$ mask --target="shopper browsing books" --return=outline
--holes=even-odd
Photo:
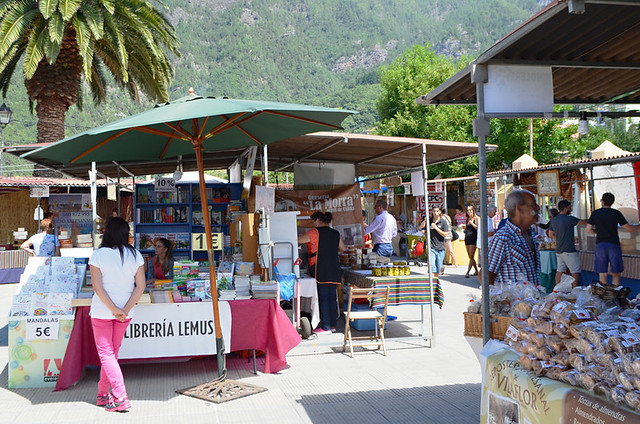
[[[58,238],[55,236],[51,218],[45,218],[40,221],[40,232],[34,235],[24,242],[20,247],[24,250],[36,256],[43,257],[60,256],[60,246]]]
[[[155,251],[156,255],[148,262],[146,276],[147,280],[147,284],[151,284],[157,279],[173,279],[173,268],[175,260],[172,255],[173,247],[173,243],[165,238],[158,238],[155,242]]]
[[[132,310],[145,289],[144,260],[141,254],[129,244],[129,226],[125,220],[119,217],[107,219],[101,247],[95,251],[89,261],[92,283],[95,292],[91,304],[90,313],[96,347],[101,364],[100,378],[98,385],[97,406],[104,406],[107,411],[125,411],[131,408],[121,369],[118,363],[118,354],[127,327],[132,317]]]

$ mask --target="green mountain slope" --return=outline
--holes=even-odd
[[[347,130],[357,132],[372,128],[376,123],[375,101],[380,92],[377,83],[377,70],[413,45],[429,43],[440,53],[455,57],[468,55],[473,58],[545,5],[549,1],[527,0],[193,0],[163,0],[170,20],[176,28],[182,47],[182,56],[175,59],[176,74],[171,89],[171,98],[183,97],[192,86],[198,94],[295,102],[356,109],[362,113],[344,123]],[[151,105],[148,101],[140,105],[132,103],[125,93],[113,90],[106,105],[94,106],[88,95],[84,100],[83,111],[74,106],[67,115],[67,135],[143,110]],[[35,142],[35,117],[29,113],[27,97],[21,75],[17,74],[5,101],[14,111],[14,121],[5,129],[6,144]]]

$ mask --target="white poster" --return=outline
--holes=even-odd
[[[209,355],[216,353],[216,342],[215,327],[213,319],[213,307],[211,302],[195,302],[191,303],[144,304],[135,306],[134,317],[127,328],[118,358],[123,359]],[[219,302],[220,319],[224,344],[226,353],[230,351],[231,341],[231,312],[228,302]]]
[[[485,113],[516,113],[535,112],[539,113],[552,112],[554,104],[553,95],[553,78],[550,66],[495,65],[488,65],[488,81],[484,88]]]
[[[257,211],[263,209],[270,214],[274,213],[275,209],[275,188],[262,186],[255,186],[255,210]]]

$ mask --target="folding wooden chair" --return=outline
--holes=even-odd
[[[383,353],[386,357],[386,351],[384,335],[384,330],[387,314],[388,300],[389,302],[390,287],[387,285],[386,290],[374,292],[375,288],[366,288],[362,289],[358,288],[350,287],[347,310],[345,312],[345,326],[344,339],[342,351],[345,352],[347,341],[349,345],[351,357],[353,357],[353,352],[354,340],[369,340],[369,343],[357,343],[356,346],[362,346],[377,345],[377,351],[382,346]],[[374,320],[377,324],[374,335],[366,336],[352,336],[351,327],[350,323],[355,320]],[[371,302],[374,297],[378,299],[384,299],[384,306],[382,314],[378,309],[370,310],[352,310],[353,299],[367,299]]]

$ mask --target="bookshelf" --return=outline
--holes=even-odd
[[[135,213],[134,222],[135,246],[146,257],[154,256],[154,240],[163,237],[174,242],[174,258],[179,259],[207,260],[207,251],[192,251],[191,243],[192,233],[204,233],[204,222],[200,194],[199,183],[181,183],[177,182],[175,193],[155,192],[153,183],[137,184],[135,190]],[[208,210],[213,232],[229,236],[229,224],[239,212],[244,212],[244,203],[241,199],[242,185],[238,183],[232,184],[211,183],[206,185],[208,204]],[[220,259],[221,252],[216,252],[216,259]]]

